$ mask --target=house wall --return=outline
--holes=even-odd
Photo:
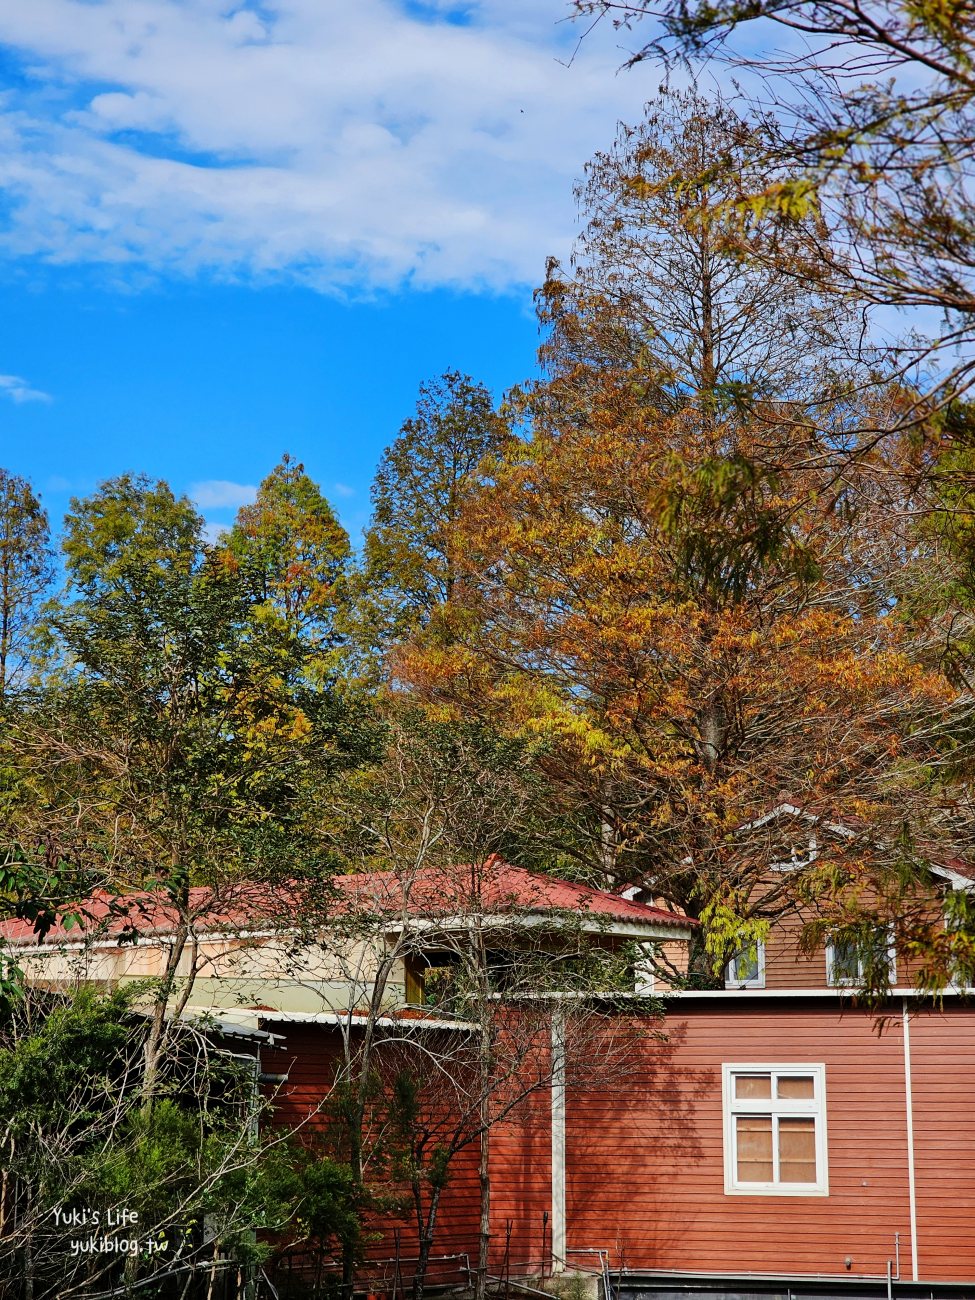
[[[505,1249],[509,1251],[512,1274],[536,1276],[551,1269],[552,1231],[550,1092],[539,1092],[529,1096],[517,1107],[509,1122],[496,1128],[491,1137],[492,1225],[491,1265],[496,1274],[502,1275],[505,1265]]]
[[[975,1279],[975,1124],[972,1117],[975,1094],[975,1006],[947,1008],[942,1014],[921,1015],[911,1020],[909,1030],[912,1065],[920,1277],[942,1276],[963,1280]]]
[[[815,916],[810,908],[798,908],[773,923],[765,945],[765,989],[820,989],[828,987],[828,979],[825,944],[816,951],[805,955],[799,947],[803,926]],[[912,987],[922,963],[916,958],[900,953],[895,955],[892,983],[899,987]],[[931,914],[939,922],[942,915],[941,908],[932,906]]]
[[[767,869],[752,887],[750,902],[759,915],[766,914],[774,917],[765,944],[765,989],[826,989],[828,981],[825,941],[813,952],[803,953],[800,940],[805,926],[822,918],[814,905],[798,901],[795,892],[801,865],[793,869]],[[919,922],[923,916],[940,928],[944,914],[944,894],[948,884],[941,884],[933,891],[919,892],[913,903]],[[901,952],[896,954],[893,985],[911,988],[922,965],[918,958]],[[859,901],[864,908],[877,902],[876,895],[865,889]]]
[[[672,987],[672,983],[663,972],[672,969],[686,975],[689,963],[689,944],[684,940],[679,941],[664,941],[657,946],[660,956],[659,974],[655,976],[653,983],[655,992],[666,992]]]
[[[568,1249],[607,1249],[614,1264],[637,1269],[798,1274],[883,1275],[894,1254],[894,1234],[900,1232],[901,1276],[911,1277],[911,1228],[903,1031],[898,1013],[879,1034],[873,1016],[818,999],[770,999],[745,1005],[732,993],[720,999],[676,999],[666,1020],[667,1042],[634,1042],[641,1069],[626,1085],[568,1094],[566,1180]],[[910,1020],[919,1275],[923,1280],[975,1280],[975,1132],[970,1111],[975,1072],[975,1009],[946,1005],[943,1011],[922,1013]],[[722,1063],[801,1063],[825,1064],[829,1191],[828,1196],[726,1195],[724,1188]],[[541,1216],[551,1203],[548,1115],[537,1106],[494,1138],[495,1242],[503,1241],[505,1215],[516,1219],[515,1238],[523,1255],[541,1236]],[[584,1257],[569,1253],[570,1266]]]
[[[672,998],[660,1038],[653,1023],[614,1020],[608,1032],[626,1038],[627,1067],[607,1069],[607,1054],[594,1050],[572,1066],[566,1097],[566,1241],[569,1266],[594,1262],[578,1252],[606,1250],[612,1266],[673,1271],[883,1277],[899,1236],[901,1278],[911,1279],[914,1253],[921,1281],[975,1282],[975,1127],[971,1119],[975,1085],[975,1006],[947,996],[940,1010],[914,1010],[908,1020],[914,1146],[909,1147],[904,1027],[901,998],[892,1001],[884,1021],[836,996],[729,993]],[[824,1069],[828,1195],[727,1194],[725,1190],[722,1065],[823,1065]],[[501,1273],[507,1256],[512,1275],[538,1272],[549,1260],[553,1230],[551,1089],[544,1086],[522,1101],[491,1135],[493,1271]],[[267,1026],[286,1038],[265,1068],[290,1073],[277,1103],[284,1122],[319,1124],[315,1111],[328,1091],[340,1039],[335,1028],[275,1022]],[[478,1213],[477,1145],[473,1143],[456,1156],[442,1209],[433,1254],[476,1253]],[[403,1257],[415,1252],[415,1232],[407,1218],[377,1220],[373,1259],[390,1258],[397,1228]],[[908,1149],[913,1149],[916,1236],[912,1234]]]
[[[327,1101],[341,1052],[341,1036],[335,1027],[274,1021],[266,1026],[282,1038],[273,1050],[262,1051],[262,1068],[268,1072],[289,1075],[286,1083],[275,1090],[275,1108],[278,1123],[309,1134],[328,1127]],[[449,1181],[439,1209],[433,1256],[465,1254],[476,1260],[479,1212],[478,1145],[473,1143],[457,1152],[451,1163]],[[404,1275],[410,1276],[409,1260],[417,1255],[418,1234],[408,1206],[404,1205],[402,1213],[390,1213],[373,1218],[366,1247],[366,1258],[371,1261],[391,1261],[396,1253],[397,1236]],[[455,1263],[446,1268],[451,1281],[461,1280]],[[431,1280],[444,1266],[431,1265]]]
[[[286,936],[203,938],[195,951],[188,944],[177,967],[177,989],[197,969],[187,1009],[194,1011],[230,1010],[257,1005],[288,1011],[311,1012],[346,1009],[351,1005],[368,1005],[380,956],[380,941],[297,946]],[[97,983],[112,987],[134,980],[158,978],[163,974],[168,950],[163,943],[121,944],[110,940],[86,946],[53,943],[24,953],[18,959],[29,980],[57,987],[72,987],[81,983]],[[404,964],[399,960],[387,985],[386,1004],[394,1007],[404,1001]]]

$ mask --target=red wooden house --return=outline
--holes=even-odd
[[[724,989],[695,992],[658,989],[667,1007],[658,1038],[617,1003],[616,1026],[624,1032],[632,1019],[631,1062],[625,1085],[581,1087],[560,1065],[558,1018],[553,1012],[553,1065],[546,1086],[532,1089],[491,1136],[492,1270],[528,1277],[603,1263],[632,1293],[666,1295],[689,1289],[714,1294],[869,1294],[876,1288],[921,1295],[959,1283],[961,1294],[975,1294],[975,1011],[964,990],[949,988],[936,1001],[916,994],[904,969],[896,979],[881,1018],[856,1006],[857,954],[828,943],[817,956],[799,955],[786,924],[764,948],[730,964]],[[277,1096],[282,1118],[300,1120],[314,1110],[331,1081],[338,1037],[356,1023],[354,1004],[308,1006],[257,964],[256,923],[245,952],[244,997],[233,1006],[207,984],[207,1004],[241,1024],[275,1033],[275,1045],[261,1048],[263,1069],[288,1078]],[[525,925],[549,912],[574,908],[606,941],[679,945],[689,937],[686,919],[643,902],[527,874],[497,863],[493,890],[480,895],[484,911],[517,916]],[[454,1160],[433,1254],[453,1257],[476,1254],[478,1230],[478,1149],[474,1142]],[[463,924],[439,882],[428,877],[407,911],[390,903],[384,942],[399,927],[425,927],[433,947],[446,927]],[[423,972],[404,958],[391,983],[386,1023],[394,1031],[404,1003],[415,1001]],[[54,934],[54,947],[11,933],[27,961],[45,962],[69,936]],[[971,888],[967,873],[956,865],[942,872],[946,888]],[[394,897],[395,875],[356,885]],[[316,958],[319,997],[339,982]],[[242,959],[226,935],[210,935],[214,949]],[[406,1221],[396,1239],[405,1263],[412,1252]],[[394,1223],[373,1253],[390,1256]],[[99,977],[90,950],[85,958],[86,978]],[[96,942],[108,954],[114,940],[104,933]],[[154,933],[164,944],[167,925],[159,921]],[[637,961],[635,984],[647,983]]]
[[[629,1293],[664,1295],[678,1291],[856,1293],[958,1284],[975,1296],[975,1007],[964,989],[946,988],[936,1000],[916,993],[908,964],[892,965],[892,993],[880,1009],[857,1007],[854,995],[862,973],[858,952],[828,938],[819,953],[802,954],[797,943],[798,922],[788,917],[771,930],[768,941],[729,964],[724,990],[665,992],[664,1040],[634,1032],[631,1048],[638,1065],[623,1087],[574,1088],[555,1073],[549,1089],[533,1093],[491,1142],[493,1268],[498,1275],[591,1267],[600,1260],[627,1279]],[[437,1244],[440,1253],[475,1252],[477,1235],[476,1153],[472,1150],[459,1166]],[[315,1040],[296,1026],[285,1031],[294,1088],[315,1094]],[[947,888],[972,888],[969,871],[959,863],[936,869]],[[832,834],[844,829],[809,825],[812,854]],[[782,869],[802,865],[795,854]]]

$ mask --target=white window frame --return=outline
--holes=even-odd
[[[638,995],[645,996],[654,994],[656,990],[656,969],[654,960],[657,950],[657,943],[641,942],[636,945],[639,955],[634,963],[634,992]]]
[[[829,1195],[827,1153],[825,1064],[819,1063],[744,1063],[722,1064],[722,1095],[724,1126],[724,1170],[726,1195],[793,1196],[824,1197]],[[816,1183],[746,1182],[737,1179],[737,1140],[735,1119],[741,1115],[771,1115],[773,1119],[773,1166],[778,1164],[777,1118],[813,1118],[815,1122]],[[771,1074],[773,1099],[736,1099],[734,1083],[737,1075]],[[814,1082],[814,1098],[779,1100],[774,1097],[776,1078],[785,1076],[813,1077]]]
[[[778,872],[790,872],[811,865],[819,857],[819,846],[815,832],[810,832],[807,845],[808,851],[805,857],[801,857],[794,844],[790,846],[790,860],[780,860],[769,863],[769,869]]]
[[[733,971],[733,965],[740,953],[736,953],[729,962],[725,969],[725,989],[765,989],[765,943],[759,939],[755,945],[756,950],[757,968],[755,975],[744,980],[734,978]],[[751,945],[740,952],[750,951]]]
[[[951,971],[951,977],[946,986],[947,990],[958,993],[970,993],[974,990],[972,985],[961,983],[955,971]],[[947,900],[947,890],[942,911],[942,919],[945,930],[949,931],[952,927],[948,913]],[[962,890],[967,890],[969,886],[960,884],[952,880],[949,884],[949,891]]]
[[[834,969],[835,963],[835,949],[834,940],[831,936],[826,943],[826,977],[828,986],[838,988],[844,987],[855,988],[861,987],[864,981],[864,963],[862,954],[858,953],[857,960],[857,972],[855,978],[837,976]],[[896,983],[896,947],[894,941],[892,927],[889,927],[887,948],[889,980],[891,984]]]

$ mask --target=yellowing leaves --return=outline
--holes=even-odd
[[[708,427],[693,406],[668,417],[644,404],[618,376],[590,375],[593,418],[541,429],[531,442],[512,447],[490,483],[472,497],[454,537],[461,578],[442,619],[448,643],[422,636],[400,654],[396,671],[438,715],[486,719],[507,735],[539,740],[544,768],[572,791],[584,791],[612,830],[618,861],[637,861],[672,880],[680,905],[699,906],[736,875],[759,870],[764,849],[743,860],[728,841],[780,797],[840,818],[855,806],[877,819],[930,755],[932,720],[953,696],[945,677],[917,661],[908,627],[875,601],[869,566],[884,562],[889,516],[874,508],[871,475],[880,452],[863,464],[863,498],[837,508],[827,469],[810,468],[804,447],[773,472],[762,467],[770,428],[731,420]],[[724,930],[739,933],[746,906],[734,905]],[[714,912],[716,954],[724,951],[719,915]],[[889,558],[895,564],[897,531],[891,531]],[[561,399],[558,379],[545,396]]]

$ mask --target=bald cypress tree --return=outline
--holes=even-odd
[[[415,414],[404,422],[396,439],[383,453],[372,488],[373,518],[366,535],[363,561],[357,581],[356,638],[366,660],[376,667],[392,647],[428,627],[433,611],[451,602],[460,573],[454,542],[456,526],[480,481],[483,463],[502,451],[512,437],[506,421],[496,412],[487,387],[456,371],[447,371],[437,379],[421,384]]]
[[[47,514],[28,480],[0,468],[0,701],[4,700],[21,675],[23,658],[34,630],[40,604],[52,581],[53,569]]]

